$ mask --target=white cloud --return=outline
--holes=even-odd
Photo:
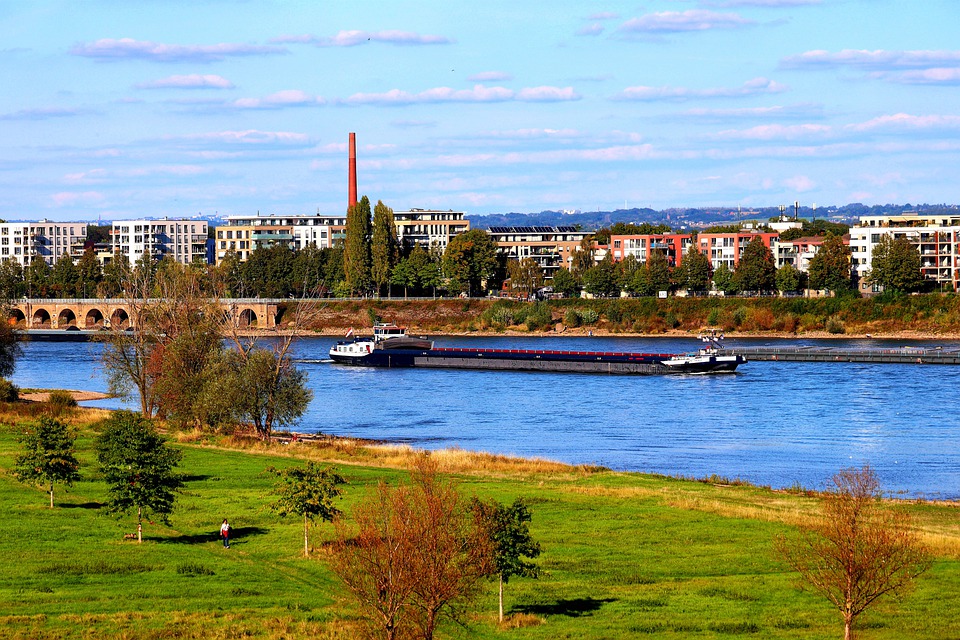
[[[744,18],[734,13],[720,13],[704,10],[688,10],[681,12],[662,12],[647,14],[640,17],[631,19],[621,25],[618,30],[627,34],[646,33],[670,33],[711,30],[716,29],[733,29],[750,25],[754,22]]]
[[[728,130],[720,132],[713,137],[718,139],[737,140],[790,140],[799,138],[818,137],[829,135],[832,131],[831,126],[812,124],[790,125],[770,124],[772,125],[760,125],[744,130]]]
[[[604,26],[598,23],[594,23],[582,27],[575,32],[575,35],[582,36],[594,36],[602,34],[604,31]]]
[[[208,75],[194,74],[188,75],[174,75],[153,81],[137,84],[136,87],[140,89],[163,89],[168,88],[191,89],[230,89],[234,88],[233,83],[219,75],[207,74]]]
[[[797,192],[801,193],[810,191],[816,188],[816,183],[808,177],[803,175],[799,175],[783,180],[783,185]]]
[[[681,101],[693,99],[742,97],[761,94],[779,93],[786,90],[786,86],[769,79],[760,77],[746,82],[739,87],[723,87],[703,89],[694,89],[682,87],[656,87],[642,86],[628,87],[613,98],[616,100],[658,101],[656,100]]]
[[[718,109],[692,108],[682,112],[680,116],[700,119],[706,121],[715,121],[754,118],[777,118],[781,119],[788,118],[823,118],[823,106],[814,104],[798,104],[796,105]]]
[[[342,101],[347,104],[397,106],[428,103],[481,103],[515,101],[540,102],[579,100],[580,96],[571,88],[544,87],[526,88],[517,92],[501,87],[486,87],[479,84],[468,90],[457,90],[446,87],[429,89],[419,93],[412,93],[396,89],[381,93],[357,93]]]
[[[862,123],[853,124],[848,126],[850,130],[859,132],[870,131],[912,132],[927,131],[960,130],[960,116],[952,115],[935,115],[917,116],[904,113],[880,116]]]
[[[195,165],[159,165],[115,170],[95,169],[83,172],[71,173],[64,176],[65,182],[73,184],[98,184],[107,182],[111,180],[138,178],[172,177],[179,178],[196,176],[209,173],[210,169]]]
[[[311,143],[310,137],[305,134],[290,132],[278,132],[254,130],[244,130],[242,131],[225,131],[196,134],[168,138],[174,140],[183,140],[189,142],[201,142],[222,143],[232,145],[270,145],[293,146],[305,146]]]
[[[874,74],[874,77],[878,77],[893,82],[904,84],[955,85],[960,84],[960,67],[945,68],[941,67],[936,67],[927,69],[898,72],[879,72]]]
[[[725,8],[730,7],[747,6],[769,8],[794,7],[800,6],[819,5],[822,0],[717,0],[712,2],[709,1],[701,3],[705,6],[712,6]]]
[[[62,118],[73,117],[93,113],[88,109],[52,107],[45,107],[43,108],[32,108],[4,114],[0,114],[0,120],[4,120],[8,121],[12,120],[35,121],[46,120],[56,118]]]
[[[619,19],[620,15],[616,13],[610,12],[597,12],[587,17],[587,20],[595,21],[602,20],[606,20]]]
[[[95,205],[100,203],[105,200],[104,194],[96,191],[86,191],[82,192],[61,192],[51,195],[50,198],[54,205],[60,207],[64,206]]]
[[[242,98],[234,101],[229,105],[239,109],[278,109],[288,107],[297,107],[322,105],[326,102],[323,98],[311,95],[300,90],[283,90],[262,98]]]
[[[92,58],[101,61],[112,61],[130,59],[146,60],[156,62],[210,62],[222,60],[228,57],[286,54],[287,50],[281,47],[243,44],[220,43],[213,45],[176,45],[134,40],[128,37],[119,39],[102,39],[89,43],[77,44],[69,50],[72,55]]]
[[[824,50],[812,50],[782,59],[780,65],[791,68],[811,68],[824,67],[828,68],[849,67],[873,70],[917,69],[955,66],[960,63],[960,51],[932,50],[899,51],[895,50],[863,50],[845,49],[834,53]]]

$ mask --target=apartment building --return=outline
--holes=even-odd
[[[631,255],[642,264],[647,261],[650,251],[657,250],[663,253],[672,267],[678,266],[682,263],[683,255],[692,241],[692,234],[640,234],[636,235],[611,235],[608,247],[613,262],[619,262]]]
[[[713,269],[718,268],[721,264],[725,264],[731,270],[735,269],[738,264],[746,246],[756,238],[760,238],[764,245],[772,251],[772,244],[779,236],[779,232],[764,232],[743,230],[738,232],[724,233],[702,233],[697,236],[698,250],[709,258]]]
[[[528,257],[536,260],[547,277],[552,277],[553,273],[562,266],[570,269],[573,251],[577,249],[584,238],[592,232],[579,230],[572,226],[549,227],[545,226],[527,227],[504,227],[496,226],[489,229],[489,234],[497,244],[500,251],[510,259],[521,260]]]
[[[778,239],[773,242],[771,248],[775,261],[775,266],[779,268],[789,264],[801,272],[808,272],[810,263],[820,249],[825,238],[824,236],[807,236],[788,241]],[[850,235],[846,235],[842,238],[845,245],[850,245]]]
[[[215,247],[216,261],[218,265],[229,251],[234,251],[242,261],[247,261],[251,252],[260,247],[267,248],[280,243],[294,250],[301,250],[312,244],[321,249],[332,247],[336,241],[343,239],[346,222],[346,216],[304,215],[257,215],[227,216],[228,224],[216,228]]]
[[[924,278],[938,283],[950,284],[955,290],[960,282],[960,215],[936,214],[921,214],[914,211],[896,215],[862,216],[857,224],[850,229],[851,260],[854,274],[862,291],[867,293],[872,291],[872,287],[864,282],[864,277],[871,269],[873,250],[883,236],[889,236],[893,239],[906,238],[919,251],[921,258],[921,272]]]
[[[28,266],[34,257],[40,257],[51,266],[66,252],[76,260],[82,256],[87,234],[87,224],[80,222],[65,222],[43,220],[35,222],[10,222],[0,223],[0,260],[13,259],[23,266]]]
[[[111,243],[112,254],[124,254],[132,265],[146,254],[158,260],[165,257],[172,259],[180,263],[187,264],[197,261],[206,261],[206,244],[208,232],[208,222],[200,220],[163,218],[156,220],[129,220],[112,222]]]
[[[395,224],[399,241],[409,246],[419,245],[427,249],[433,246],[438,247],[441,251],[445,250],[450,240],[454,237],[470,230],[469,220],[465,219],[465,213],[451,210],[444,211],[413,208],[405,211],[394,211]]]

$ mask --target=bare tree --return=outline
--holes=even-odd
[[[839,610],[844,622],[844,639],[850,640],[856,618],[883,596],[905,593],[916,578],[930,567],[930,554],[912,529],[909,514],[882,503],[878,477],[868,465],[860,469],[853,468],[841,470],[833,477],[831,489],[823,495],[822,516],[816,523],[801,527],[799,538],[791,539],[780,535],[776,541],[777,552],[800,574],[804,583],[823,595]]]
[[[415,629],[417,638],[431,639],[443,617],[459,621],[464,608],[478,594],[483,578],[493,572],[489,540],[470,513],[469,506],[452,483],[438,477],[435,463],[426,455],[419,457],[412,475],[412,484],[393,488],[381,483],[375,496],[358,507],[354,515],[360,531],[352,540],[342,522],[338,529],[337,552],[334,557],[333,568],[360,603],[375,637],[391,639],[409,636]]]

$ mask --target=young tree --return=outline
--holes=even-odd
[[[100,470],[109,486],[109,495],[106,508],[110,512],[122,515],[136,509],[138,542],[142,543],[142,521],[145,516],[157,515],[165,524],[173,510],[175,495],[183,486],[183,479],[175,470],[183,456],[181,452],[168,446],[149,420],[138,414],[127,411],[118,411],[106,422],[104,430],[97,441],[96,449]]]
[[[50,276],[50,287],[53,297],[66,298],[75,296],[78,279],[78,272],[73,259],[68,252],[65,251],[56,261]]]
[[[664,253],[659,250],[651,250],[645,264],[649,274],[650,284],[654,292],[664,291],[669,289],[671,278],[669,263]]]
[[[797,291],[801,289],[803,274],[792,265],[788,263],[783,266],[776,271],[775,279],[776,287],[780,292]]]
[[[31,298],[44,298],[48,297],[51,270],[45,259],[39,256],[34,256],[31,260],[30,264],[25,270],[24,277],[26,282],[27,296]]]
[[[589,269],[594,266],[595,262],[594,241],[593,236],[585,236],[581,242],[578,248],[573,251],[571,255],[571,266],[570,271],[576,279],[582,280]]]
[[[517,498],[510,507],[493,500],[486,502],[474,498],[473,510],[481,528],[492,544],[493,564],[499,580],[499,619],[502,623],[504,616],[504,586],[512,576],[535,578],[539,576],[539,568],[535,564],[523,559],[539,557],[541,550],[540,544],[534,540],[529,530],[531,514],[523,498]]]
[[[586,270],[583,276],[583,280],[584,290],[593,295],[601,297],[608,297],[617,295],[620,290],[619,284],[616,278],[616,270],[608,254],[605,259]]]
[[[831,489],[822,498],[822,519],[814,524],[802,526],[798,540],[780,536],[776,542],[778,552],[800,575],[803,581],[827,598],[839,611],[844,621],[844,639],[850,640],[856,618],[886,594],[895,595],[904,593],[916,578],[930,567],[930,555],[911,527],[911,520],[908,514],[882,503],[879,481],[875,473],[868,467],[843,469],[833,477]]]
[[[568,269],[564,267],[560,267],[554,274],[552,280],[552,286],[555,293],[559,293],[566,297],[573,297],[579,293],[579,286],[576,280]]]
[[[79,479],[79,462],[75,455],[75,447],[76,435],[67,424],[54,418],[42,417],[34,428],[30,429],[21,439],[23,446],[23,453],[16,457],[14,475],[22,482],[39,484],[49,486],[50,508],[54,508],[54,491],[55,483],[62,483],[68,486]]]
[[[77,282],[76,289],[78,297],[87,298],[94,297],[97,293],[99,285],[103,277],[102,269],[93,247],[88,247],[84,252],[77,264]]]
[[[710,269],[711,267],[709,258],[698,250],[696,243],[692,242],[688,247],[687,251],[683,258],[682,263],[686,277],[685,286],[687,290],[696,291],[704,291],[708,288],[710,281]]]
[[[497,245],[487,232],[481,229],[474,229],[453,238],[448,245],[443,257],[444,272],[449,280],[449,286],[452,291],[464,292],[471,296],[480,291],[483,282],[493,277],[497,268]]]
[[[725,263],[721,263],[714,271],[713,276],[713,281],[714,285],[718,291],[722,291],[726,294],[735,294],[738,290],[734,274]]]
[[[755,237],[744,249],[734,273],[734,277],[739,289],[743,291],[751,291],[760,292],[769,291],[774,289],[776,269],[772,253],[759,237]]]
[[[919,291],[923,284],[923,279],[921,271],[921,258],[918,250],[906,237],[900,236],[894,239],[888,234],[883,234],[873,249],[871,259],[871,270],[867,278],[869,283],[881,286],[885,291],[902,292],[912,292]]]
[[[828,234],[817,253],[810,262],[808,273],[809,286],[813,289],[825,289],[839,293],[849,292],[851,285],[850,251],[839,236]]]
[[[309,556],[309,524],[319,517],[323,521],[331,522],[342,512],[334,506],[334,501],[342,492],[339,487],[347,482],[334,469],[321,466],[315,462],[309,460],[305,466],[280,469],[269,467],[266,471],[279,478],[275,490],[278,497],[271,507],[282,517],[292,513],[303,517],[304,557]]]
[[[8,258],[0,262],[0,299],[7,300],[17,299],[23,297],[26,293],[25,289],[23,269],[19,262],[11,258]]]
[[[295,366],[289,356],[271,349],[254,348],[247,350],[235,352],[230,355],[232,375],[220,381],[225,394],[231,394],[236,417],[252,424],[256,433],[261,439],[268,440],[274,428],[294,423],[304,414],[313,396],[312,391],[306,387],[306,374]]]
[[[544,275],[543,270],[535,259],[529,257],[519,261],[512,260],[508,264],[508,273],[511,280],[512,287],[528,296],[538,289],[543,286]]]
[[[382,294],[383,288],[389,285],[391,272],[398,262],[399,252],[399,245],[393,211],[379,200],[374,209],[372,227],[371,254],[371,276],[373,283],[377,288],[378,294]]]
[[[370,245],[371,225],[371,217],[370,202],[367,196],[363,196],[359,202],[348,209],[346,222],[343,259],[344,272],[346,284],[352,293],[365,293],[369,290],[371,283],[371,249]]]

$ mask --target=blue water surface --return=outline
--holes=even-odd
[[[903,495],[960,499],[960,452],[955,445],[960,426],[953,401],[960,370],[953,366],[828,363],[749,362],[735,374],[642,376],[418,369],[366,369],[310,362],[299,364],[307,373],[315,397],[296,430],[408,443],[428,449],[451,447],[606,466],[615,469],[698,477],[714,474],[775,487],[821,487],[840,468],[869,463],[879,474],[885,490]],[[26,343],[13,382],[24,387],[55,387],[104,391],[108,387],[99,366],[101,345],[94,343],[35,343]],[[689,340],[582,337],[440,337],[438,346],[657,352],[685,352],[699,346]],[[933,346],[928,342],[878,340],[776,341],[781,346],[804,344],[857,347]],[[294,358],[322,361],[335,339],[310,337],[296,344]],[[755,346],[774,343],[769,340],[736,340],[729,345]],[[124,403],[113,399],[89,404],[114,408]],[[946,348],[960,348],[960,343],[940,342]]]

